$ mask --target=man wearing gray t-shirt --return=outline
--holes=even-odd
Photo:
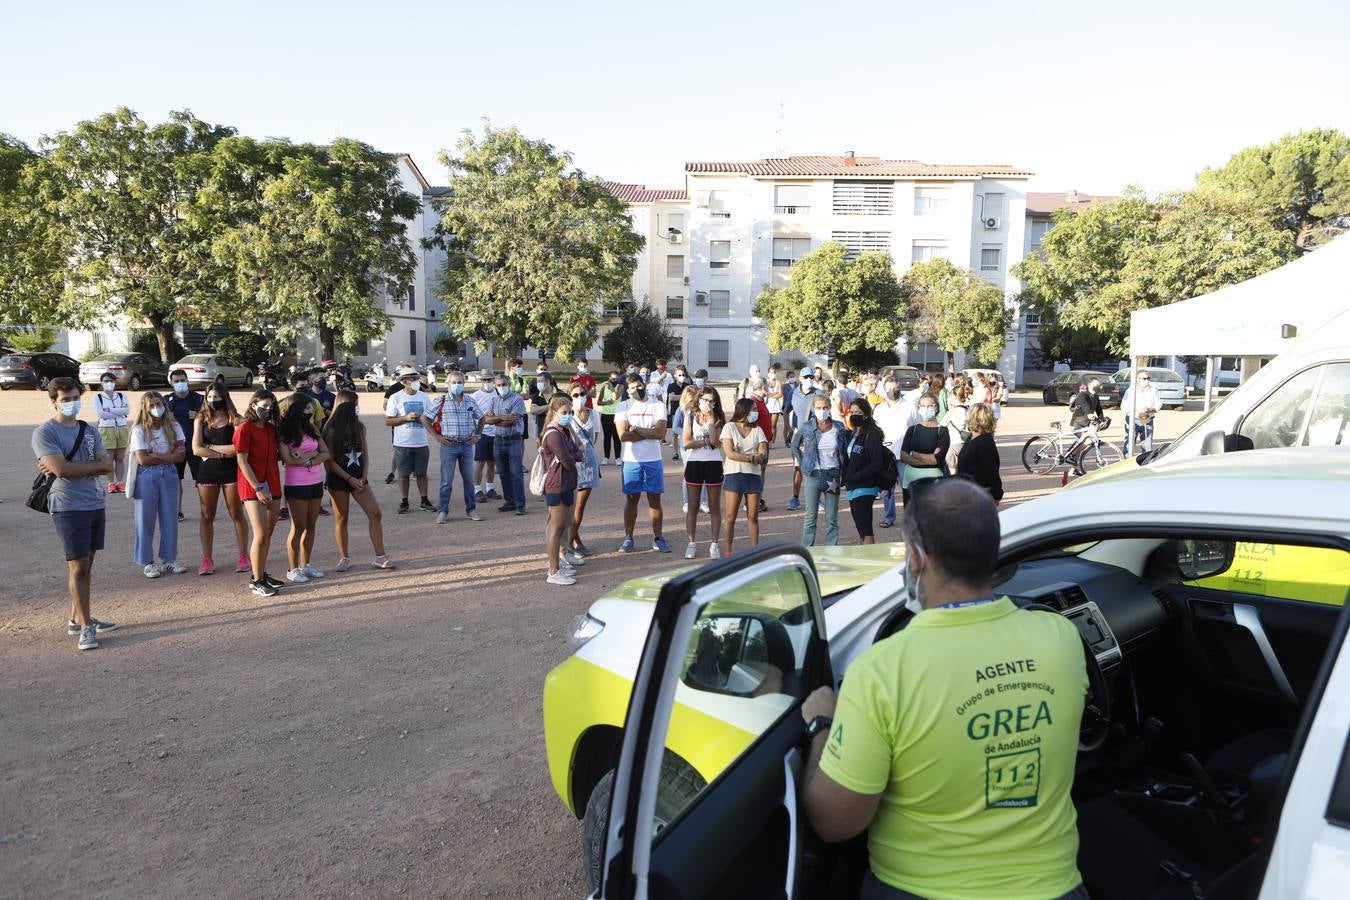
[[[111,474],[113,467],[112,457],[104,448],[97,430],[78,421],[83,386],[73,378],[62,377],[51,380],[47,391],[56,415],[34,429],[32,445],[40,472],[56,476],[48,495],[48,508],[57,532],[63,542],[68,568],[68,582],[72,611],[67,633],[79,636],[78,650],[98,648],[97,634],[113,631],[117,626],[93,618],[90,613],[90,589],[92,562],[97,551],[103,549],[105,528],[105,492],[99,476]]]

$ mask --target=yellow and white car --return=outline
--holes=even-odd
[[[1079,868],[1093,898],[1183,895],[1340,896],[1350,857],[1350,759],[1342,760],[1350,725],[1350,670],[1344,588],[1350,551],[1350,456],[1333,450],[1264,451],[1159,463],[1003,511],[998,593],[1063,614],[1084,636],[1092,687],[1074,791],[1081,848]],[[798,798],[804,730],[798,707],[812,689],[839,683],[858,653],[902,628],[916,613],[904,603],[903,549],[897,545],[808,551],[776,544],[700,567],[633,582],[594,604],[577,628],[577,652],[548,676],[543,703],[548,762],[556,790],[571,811],[585,820],[586,869],[595,897],[832,896],[859,873],[857,848],[823,845],[806,826]],[[1317,550],[1321,566],[1296,586],[1224,576],[1271,547]],[[1298,599],[1312,581],[1321,600]]]

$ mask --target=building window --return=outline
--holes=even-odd
[[[794,265],[803,257],[809,253],[811,248],[811,241],[810,237],[804,238],[777,237],[773,239],[772,258],[772,265],[776,267],[786,267]]]
[[[913,242],[911,258],[911,263],[916,264],[939,258],[947,258],[947,244],[940,241],[918,240]]]
[[[1030,247],[1033,251],[1039,249],[1045,235],[1053,226],[1053,222],[1049,221],[1033,221],[1030,226]]]
[[[603,307],[603,314],[608,317],[622,317],[628,309],[633,308],[634,302],[631,298],[622,298],[624,299],[606,300]]]
[[[1029,330],[1035,330],[1039,328],[1041,323],[1041,315],[1038,313],[1025,313],[1025,327]]]
[[[981,272],[997,272],[1001,271],[1001,256],[1002,250],[1001,246],[989,246],[987,245],[981,248],[980,267]]]
[[[684,222],[684,213],[669,213],[667,216],[667,233],[676,233],[683,234],[685,229]]]
[[[1004,201],[1005,195],[1002,193],[987,193],[984,195],[983,210],[983,215],[986,220],[993,218],[996,219],[1001,219],[1004,214]]]
[[[834,181],[833,186],[833,213],[837,215],[891,215],[893,211],[894,187],[893,182],[860,181]]]
[[[731,213],[726,206],[727,191],[708,191],[708,207],[710,216],[718,218],[731,218]]]
[[[731,256],[731,241],[710,241],[709,257],[712,274],[728,275]]]
[[[369,352],[368,340],[363,339],[352,343],[346,349],[347,354],[355,356],[366,356]]]
[[[415,285],[409,285],[407,292],[408,311],[416,311],[416,300]]]
[[[847,258],[851,260],[856,258],[861,252],[874,251],[889,252],[891,244],[891,234],[887,232],[855,231],[833,231],[830,239],[845,245]]]
[[[934,215],[941,215],[945,213],[948,207],[950,193],[948,188],[942,187],[916,187],[915,193],[913,214],[917,216]]]
[[[668,254],[666,260],[666,267],[667,277],[671,279],[682,279],[684,275],[684,258],[683,254]]]
[[[685,319],[685,297],[681,296],[668,296],[666,299],[666,318],[671,319]]]
[[[709,317],[714,318],[726,318],[730,317],[730,290],[712,290],[708,292],[709,300]]]
[[[712,368],[727,368],[729,364],[729,340],[708,340],[708,358],[707,367]]]
[[[809,203],[810,189],[809,185],[801,184],[775,185],[775,214],[797,215],[809,213],[810,209]]]
[[[410,356],[415,358],[418,354],[417,342],[417,334],[416,330],[409,329],[409,352]]]

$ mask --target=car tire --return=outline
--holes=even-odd
[[[246,388],[252,387],[254,381],[254,377],[252,373],[247,373],[244,378],[243,385]]]
[[[10,389],[10,385],[0,385],[0,391],[7,391]]]
[[[1043,391],[1042,397],[1043,401],[1043,405],[1054,405],[1054,401],[1052,395],[1047,391]]]
[[[593,893],[598,890],[606,844],[615,770],[611,769],[597,783],[587,801],[583,821],[582,851],[588,890]],[[708,783],[687,763],[667,750],[663,755],[660,789],[657,796],[655,814],[658,831],[683,809]]]
[[[130,376],[129,385],[129,389],[133,391],[139,390],[141,386],[141,380],[139,375],[135,374]]]
[[[39,375],[36,380],[36,383],[38,390],[46,391],[51,379],[47,376],[43,375]]]

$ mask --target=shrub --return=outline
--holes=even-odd
[[[131,340],[129,344],[130,352],[139,353],[155,359],[159,359],[163,363],[170,364],[187,355],[187,350],[178,340],[176,336],[171,337],[168,360],[160,359],[160,350],[158,339],[152,330],[146,329],[134,329],[131,333]]]
[[[15,329],[8,331],[5,335],[8,341],[18,351],[28,353],[48,352],[56,342],[57,334],[53,328],[44,326],[34,329]]]
[[[245,366],[254,367],[268,356],[268,340],[264,336],[250,332],[239,332],[224,336],[215,342],[215,351],[219,354],[226,356]]]

